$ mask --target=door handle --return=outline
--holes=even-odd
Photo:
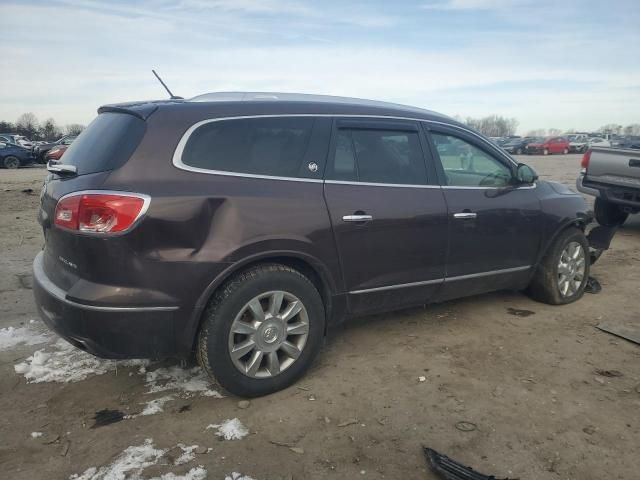
[[[473,219],[477,218],[477,213],[471,212],[462,212],[458,213],[454,213],[453,217],[457,219]]]
[[[363,214],[356,214],[352,215],[346,215],[342,217],[342,220],[346,222],[368,222],[373,220],[373,217],[371,215]]]

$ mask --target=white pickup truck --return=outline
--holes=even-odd
[[[624,223],[629,214],[635,214],[640,212],[640,150],[634,149],[608,148],[592,148],[585,153],[581,165],[581,171],[577,181],[577,189],[581,192],[596,197],[594,211],[596,219],[602,226],[616,226]]]

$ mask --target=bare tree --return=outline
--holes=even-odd
[[[25,136],[30,139],[35,137],[37,134],[39,129],[39,125],[37,117],[33,113],[29,112],[30,113],[25,113],[19,116],[16,122],[16,129],[18,133]]]
[[[477,119],[477,118],[468,117],[463,121],[466,125],[488,136],[497,137],[506,136],[515,134],[519,122],[514,118],[508,118],[497,115],[491,115],[486,117]]]
[[[640,135],[640,124],[635,123],[637,124],[632,124],[625,127],[624,130],[624,134],[627,135],[631,135],[636,136]]]
[[[547,131],[547,135],[550,136],[556,136],[561,134],[562,132],[562,130],[555,128],[549,128]]]
[[[85,126],[81,124],[69,124],[64,127],[64,131],[66,135],[78,135],[84,130]]]
[[[43,139],[48,140],[54,140],[60,137],[61,135],[60,129],[57,126],[53,118],[50,118],[45,121],[40,130],[40,135]]]
[[[533,130],[529,130],[526,135],[526,136],[535,137],[542,137],[546,135],[546,130],[544,129],[535,129]]]
[[[612,124],[614,123],[610,124],[607,124],[599,128],[598,131],[603,133],[616,134],[621,134],[622,132],[623,126],[618,124]]]

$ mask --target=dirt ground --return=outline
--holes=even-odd
[[[316,365],[298,384],[274,395],[252,400],[248,406],[234,397],[217,398],[196,393],[176,393],[159,414],[135,417],[91,429],[97,411],[108,409],[133,416],[153,397],[137,367],[122,367],[72,383],[28,383],[13,367],[47,345],[17,346],[0,351],[0,477],[14,480],[65,479],[93,467],[113,466],[128,447],[142,445],[148,437],[161,452],[142,472],[142,478],[157,476],[170,480],[188,472],[191,478],[223,479],[237,472],[257,480],[325,478],[436,479],[428,470],[420,447],[429,446],[487,474],[520,479],[637,479],[640,471],[640,346],[595,329],[598,322],[637,324],[640,320],[640,214],[626,223],[592,271],[604,286],[600,295],[587,294],[574,305],[554,307],[537,303],[519,293],[498,293],[358,320],[332,332]],[[35,219],[40,188],[45,172],[41,167],[0,172],[0,328],[15,327],[42,330],[33,303],[30,287],[30,266],[43,241]],[[554,179],[573,186],[580,156],[524,157],[546,179]],[[250,433],[240,440],[225,440],[206,427],[237,417]],[[175,460],[177,443],[200,446],[194,459],[180,465]],[[80,479],[101,478],[107,469],[93,477],[91,471]]]

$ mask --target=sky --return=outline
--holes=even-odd
[[[166,98],[166,93],[151,74],[154,67],[176,95],[187,98],[211,91],[271,91],[328,94],[383,100],[431,109],[451,116],[474,117],[496,114],[517,118],[520,132],[541,128],[592,130],[609,123],[640,124],[640,1],[508,0],[305,1],[301,0],[146,0],[135,1],[67,0],[0,0],[0,120],[14,121],[23,112],[33,112],[42,120],[52,116],[58,124],[89,123],[101,104],[135,100]]]

